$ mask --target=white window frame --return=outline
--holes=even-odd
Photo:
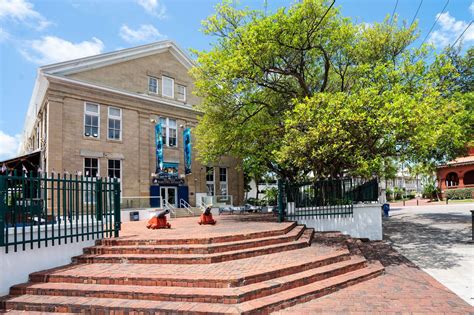
[[[91,102],[84,102],[84,106],[83,125],[83,136],[88,137],[86,138],[100,139],[100,127],[101,123],[100,116],[100,104],[95,103]],[[93,137],[93,135],[88,136],[84,135],[86,134],[86,115],[95,116],[99,117],[98,118],[98,132],[97,137]],[[98,112],[96,113],[87,111],[87,107],[88,103],[90,105],[96,105],[98,109]]]
[[[219,167],[219,189],[220,195],[228,195],[228,168],[224,167]],[[221,170],[224,169],[225,169],[225,181],[222,181],[221,178]],[[222,184],[224,184],[225,190],[225,194],[222,193]]]
[[[93,178],[100,177],[100,158],[96,157],[87,157],[87,156],[83,158],[83,173],[84,177],[89,177]],[[85,164],[85,160],[87,159],[96,159],[97,161],[97,176],[95,177],[86,175]]]
[[[162,76],[162,90],[161,92],[162,96],[169,98],[174,98],[174,79],[170,77],[166,76]],[[171,81],[171,95],[166,95],[165,93],[165,89],[164,87],[166,79]]]
[[[177,119],[164,117],[160,117],[160,121],[162,129],[162,133],[164,130],[165,134],[165,140],[163,144],[164,146],[172,148],[178,148],[178,123]],[[172,129],[176,131],[176,144],[175,146],[171,146],[169,145],[170,133],[170,129]],[[170,127],[170,123],[169,122],[170,120],[174,120],[176,122],[176,126],[174,127]],[[161,119],[165,120],[164,121],[164,123],[162,123]]]
[[[216,179],[215,172],[216,168],[214,167],[206,167],[205,177],[206,183],[206,192],[207,196],[215,196],[216,194],[216,186],[215,188]],[[212,175],[213,181],[208,181],[207,177],[208,173],[208,168],[212,169]],[[212,193],[211,195],[208,188],[210,185],[212,185],[213,189]]]
[[[85,186],[83,190],[83,196],[84,204],[95,204],[96,202],[96,197],[94,193],[92,193],[94,188],[93,188],[96,182],[96,178],[100,177],[100,158],[94,157],[83,157],[83,175],[86,182],[84,185]],[[86,175],[86,171],[85,160],[88,159],[96,159],[97,161],[97,175],[96,177],[88,176]]]
[[[183,98],[180,98],[179,95],[181,94],[177,93],[177,100],[181,101],[186,102],[186,90],[187,90],[185,85],[179,84],[177,84],[177,90],[179,93],[179,88],[182,87],[184,91],[183,92]]]
[[[154,94],[159,94],[159,79],[155,77],[151,76],[148,76],[148,92]],[[151,91],[150,88],[150,82],[151,80],[155,80],[156,82],[156,91]]]
[[[108,106],[108,110],[107,129],[107,138],[108,140],[117,141],[121,141],[122,139],[122,131],[123,127],[122,116],[122,109],[114,106]],[[110,138],[109,132],[110,126],[109,127],[110,119],[119,120],[120,122],[119,137],[118,139],[114,138]],[[110,109],[114,109],[119,110],[120,114],[117,119],[117,116],[111,116],[110,111]],[[114,130],[116,130],[115,127]]]
[[[122,184],[123,166],[123,160],[119,159],[107,159],[107,176],[112,182],[114,179],[114,177],[109,177],[109,172],[110,168],[109,165],[109,161],[119,161],[120,165],[119,172],[119,176],[118,181],[120,185],[120,195],[122,196],[123,189],[122,188]]]

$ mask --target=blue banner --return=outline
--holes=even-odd
[[[163,147],[162,132],[162,128],[160,123],[159,123],[155,125],[155,133],[156,153],[156,174],[159,174],[163,169]]]
[[[185,175],[190,174],[191,174],[191,165],[192,161],[191,148],[192,150],[191,143],[191,132],[190,128],[185,128],[183,131],[184,154],[184,159]]]

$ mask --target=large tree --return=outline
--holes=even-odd
[[[240,157],[255,167],[267,169],[284,178],[292,179],[312,173],[317,177],[338,176],[345,174],[365,175],[383,172],[385,162],[393,157],[418,163],[430,163],[451,158],[465,150],[465,142],[472,134],[473,117],[466,104],[457,93],[449,93],[458,74],[451,60],[445,55],[439,55],[431,65],[427,63],[428,48],[407,48],[417,37],[416,24],[408,25],[398,22],[396,17],[387,18],[384,22],[371,25],[354,23],[340,14],[339,9],[322,0],[306,0],[268,15],[259,10],[236,9],[229,1],[217,6],[216,13],[203,22],[203,33],[217,37],[209,51],[197,52],[197,66],[191,71],[196,80],[196,92],[203,100],[198,109],[204,112],[197,130],[199,157],[205,162],[213,162],[226,153]]]

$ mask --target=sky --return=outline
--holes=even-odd
[[[33,88],[38,67],[42,65],[123,49],[164,39],[172,39],[185,50],[194,49],[203,50],[209,48],[213,38],[202,34],[200,30],[202,20],[213,13],[218,0],[19,0],[0,0],[0,161],[16,156],[23,128],[24,120]],[[452,45],[473,19],[474,11],[474,0],[336,0],[336,6],[340,7],[342,14],[351,18],[358,23],[368,23],[379,22],[394,11],[403,20],[411,22],[418,8],[416,18],[419,22],[420,37],[413,45],[419,45],[425,37],[439,50],[448,45]],[[292,5],[293,1],[267,0],[267,12]],[[247,6],[257,9],[264,9],[265,0],[241,0],[236,6],[241,7]],[[462,37],[464,48],[474,45],[474,25],[470,26]],[[442,11],[447,2],[446,10]]]

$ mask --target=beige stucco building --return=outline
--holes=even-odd
[[[177,207],[182,199],[193,205],[205,195],[231,195],[235,206],[242,203],[244,193],[243,174],[238,160],[231,157],[224,157],[214,165],[203,165],[196,159],[197,153],[192,145],[195,141],[192,128],[196,126],[199,113],[192,108],[201,100],[193,94],[193,81],[188,72],[194,63],[173,41],[162,41],[156,43],[51,65],[40,67],[26,118],[22,149],[23,153],[41,152],[40,167],[49,173],[54,172],[120,178],[123,198],[134,197],[161,196]],[[185,172],[185,160],[183,134],[188,127],[191,131],[191,169]],[[162,159],[157,158],[156,124],[161,125]]]

